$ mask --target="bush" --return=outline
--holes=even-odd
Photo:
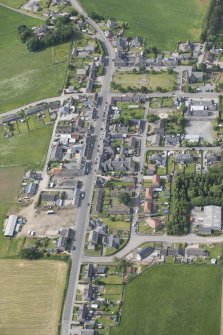
[[[39,248],[33,247],[29,247],[31,248],[26,248],[21,250],[20,254],[21,258],[32,260],[39,259],[43,257],[42,251],[41,253],[38,249]]]

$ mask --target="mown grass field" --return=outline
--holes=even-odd
[[[157,47],[163,50],[171,50],[176,48],[177,42],[191,40],[198,41],[199,39],[204,19],[206,15],[210,0],[145,0],[106,0],[80,0],[80,2],[90,14],[94,11],[99,14],[109,17],[113,17],[121,21],[127,21],[130,27],[125,31],[126,36],[136,36],[138,35],[147,38],[147,44],[151,46],[155,45]]]
[[[43,128],[41,128],[6,139],[0,139],[1,150],[0,151],[0,167],[13,166],[23,166],[27,168],[41,169],[43,167],[48,147],[52,132],[52,125],[50,126],[46,126]]]
[[[66,43],[55,47],[49,48],[41,52],[29,53],[24,45],[20,41],[17,31],[19,25],[24,24],[30,27],[41,25],[43,21],[31,18],[0,6],[0,61],[1,65],[0,70],[0,113],[23,105],[27,103],[49,97],[58,95],[58,90],[63,88],[64,81],[66,73],[66,68],[70,50],[70,43]]]
[[[1,3],[10,7],[15,8],[20,8],[21,5],[25,3],[25,0],[1,0],[0,3]]]
[[[120,326],[112,329],[111,335],[133,335],[137,334],[144,335],[171,335],[175,334],[186,335],[218,335],[220,331],[221,297],[222,279],[221,268],[204,265],[177,265],[163,264],[155,267],[145,272],[137,278],[130,282],[127,286],[125,299]]]
[[[175,81],[175,74],[169,74],[166,72],[159,73],[155,74],[148,73],[142,74],[131,73],[121,72],[115,72],[114,77],[113,75],[113,80],[116,84],[120,84],[125,90],[128,86],[133,87],[135,87],[139,89],[143,86],[144,86],[149,90],[156,91],[157,87],[160,87],[165,90],[170,91],[174,89]]]
[[[0,334],[9,335],[53,335],[57,334],[57,328],[59,321],[66,278],[67,268],[67,264],[63,262],[51,261],[37,261],[33,262],[21,260],[0,260],[1,273],[0,280],[0,313],[1,317],[0,328]]]

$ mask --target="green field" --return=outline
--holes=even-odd
[[[0,4],[1,3],[10,7],[14,8],[18,8],[27,1],[23,0],[0,0]]]
[[[52,126],[45,126],[44,128],[40,128],[17,136],[14,136],[8,139],[1,139],[0,142],[1,147],[0,154],[0,167],[13,166],[23,166],[27,168],[30,167],[38,169],[42,168],[45,161],[45,157],[48,147],[51,136],[52,130]]]
[[[151,46],[153,45],[164,50],[175,49],[177,42],[190,40],[197,41],[199,40],[200,33],[210,0],[145,0],[121,0],[80,0],[81,3],[90,14],[94,11],[99,14],[108,17],[113,17],[121,21],[127,21],[129,26],[125,33],[128,36],[136,36],[138,35],[147,38],[147,44]]]
[[[127,285],[125,300],[121,318],[121,322],[120,326],[112,329],[111,335],[133,335],[137,334],[144,335],[171,335],[175,334],[186,335],[218,335],[220,331],[221,299],[222,279],[221,269],[217,267],[197,265],[171,265],[163,264],[146,271]]]
[[[114,76],[113,77],[113,82],[122,86],[122,88],[133,87],[139,89],[143,86],[145,86],[148,90],[155,91],[157,90],[157,87],[161,87],[163,89],[167,91],[170,91],[174,89],[175,81],[175,74],[169,74],[166,72],[151,74],[152,73],[139,74],[133,73],[119,72],[115,72]]]
[[[58,95],[58,90],[63,88],[66,71],[67,62],[69,57],[70,43],[63,44],[55,47],[49,48],[43,51],[34,53],[29,53],[26,48],[19,39],[17,29],[19,25],[24,24],[30,27],[41,25],[43,21],[31,18],[0,6],[0,61],[1,65],[0,72],[0,113],[40,99]]]
[[[1,314],[0,331],[0,335],[11,335],[15,334],[20,335],[53,335],[57,334],[57,329],[59,321],[66,278],[67,268],[67,264],[63,262],[51,261],[38,261],[8,260],[0,260],[1,273],[0,280],[0,316]]]

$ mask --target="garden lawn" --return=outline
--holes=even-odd
[[[111,335],[133,335],[137,334],[144,335],[171,335],[175,334],[186,335],[218,335],[220,330],[221,300],[222,276],[221,269],[217,267],[208,265],[178,265],[163,264],[154,267],[146,271],[127,285],[126,294],[122,313],[120,327],[112,328]]]
[[[42,260],[38,261],[14,260],[0,260],[1,275],[0,280],[0,312],[1,316],[0,329],[0,334],[9,335],[47,335],[53,335],[57,334],[57,329],[59,322],[66,279],[67,268],[67,264],[63,262]]]
[[[170,91],[174,89],[175,81],[175,74],[169,74],[166,72],[157,73],[151,74],[152,73],[139,74],[133,73],[119,72],[115,72],[113,79],[113,82],[122,86],[122,88],[133,87],[139,89],[143,86],[145,86],[148,90],[155,91],[157,90],[157,86],[167,91]]]
[[[136,36],[138,35],[147,38],[147,45],[153,46],[154,45],[163,50],[173,50],[176,48],[178,41],[185,41],[189,40],[194,41],[198,41],[200,36],[210,0],[141,0],[106,0],[80,0],[81,3],[90,14],[94,11],[99,14],[107,17],[113,17],[121,21],[128,21],[128,28],[125,32],[125,36]]]
[[[1,65],[0,72],[0,113],[26,104],[30,102],[35,101],[52,96],[58,95],[64,84],[66,69],[70,51],[70,43],[66,43],[55,47],[49,48],[41,52],[29,53],[24,44],[20,41],[17,30],[18,26],[24,24],[30,27],[41,25],[43,21],[26,16],[0,6],[0,61]]]

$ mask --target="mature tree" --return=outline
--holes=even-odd
[[[21,250],[20,255],[22,258],[32,260],[36,259],[40,259],[43,255],[38,249],[39,248],[31,247],[30,248],[26,248]]]
[[[130,193],[125,192],[121,192],[118,197],[120,202],[125,205],[128,206],[130,205],[131,198],[129,194]]]

